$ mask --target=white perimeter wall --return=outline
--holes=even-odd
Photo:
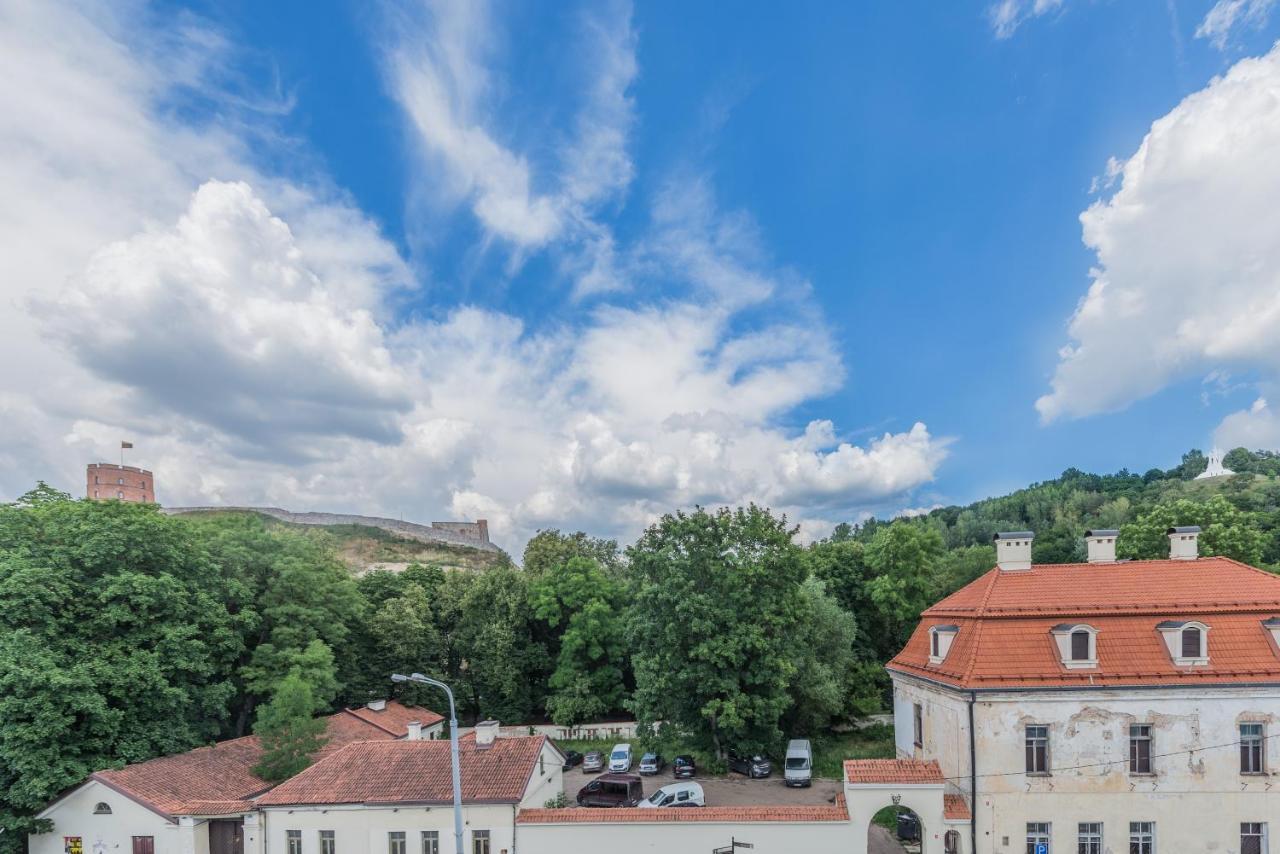
[[[728,846],[733,839],[754,844],[753,854],[843,854],[864,850],[854,846],[850,824],[846,822],[811,822],[797,823],[769,822],[725,824],[708,822],[684,822],[659,824],[620,822],[604,824],[571,823],[561,824],[518,824],[518,854],[569,854],[573,852],[596,852],[600,854],[709,854],[715,848]]]
[[[303,854],[320,854],[319,835],[320,830],[334,830],[337,854],[388,854],[388,832],[405,831],[407,854],[421,854],[421,831],[434,830],[439,832],[441,854],[455,854],[452,806],[373,808],[357,806],[338,807],[271,808],[264,811],[266,854],[287,854],[286,830],[301,830]],[[512,805],[464,806],[464,852],[471,852],[472,831],[485,829],[490,832],[492,854],[512,850],[512,829],[514,810]]]

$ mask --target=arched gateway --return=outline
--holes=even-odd
[[[920,828],[920,854],[971,854],[969,836],[970,812],[964,795],[946,792],[946,783],[937,762],[912,759],[874,760],[847,760],[844,764],[846,802],[851,826],[851,854],[868,854],[868,834],[871,821],[878,811],[888,805],[909,809],[918,817]]]

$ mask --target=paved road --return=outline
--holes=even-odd
[[[905,854],[906,849],[899,843],[894,834],[882,827],[872,824],[870,828],[868,839],[868,854]]]

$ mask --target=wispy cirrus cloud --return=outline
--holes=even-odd
[[[997,39],[1007,39],[1013,36],[1020,26],[1032,19],[1044,16],[1057,11],[1063,7],[1065,0],[1000,0],[987,7],[987,18]]]
[[[1265,26],[1276,4],[1276,0],[1219,0],[1207,13],[1195,31],[1195,37],[1207,39],[1217,50],[1224,50],[1228,47],[1232,34],[1243,28],[1259,29]]]

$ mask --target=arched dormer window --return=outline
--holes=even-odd
[[[95,806],[93,812],[94,815],[112,815],[112,810],[110,805],[105,802],[98,802]]]
[[[1200,621],[1186,621],[1168,620],[1160,623],[1156,627],[1163,637],[1168,651],[1176,666],[1204,666],[1209,664],[1208,634],[1211,628]]]
[[[1181,635],[1181,654],[1183,658],[1199,658],[1204,657],[1202,647],[1203,639],[1203,635],[1199,628],[1194,626],[1190,626],[1182,630]]]
[[[1097,628],[1084,624],[1058,624],[1050,630],[1056,644],[1061,662],[1067,669],[1085,669],[1097,667],[1097,648],[1096,644]]]
[[[1071,632],[1071,661],[1087,661],[1093,659],[1090,653],[1091,641],[1091,634],[1087,631],[1082,629],[1078,629]]]

